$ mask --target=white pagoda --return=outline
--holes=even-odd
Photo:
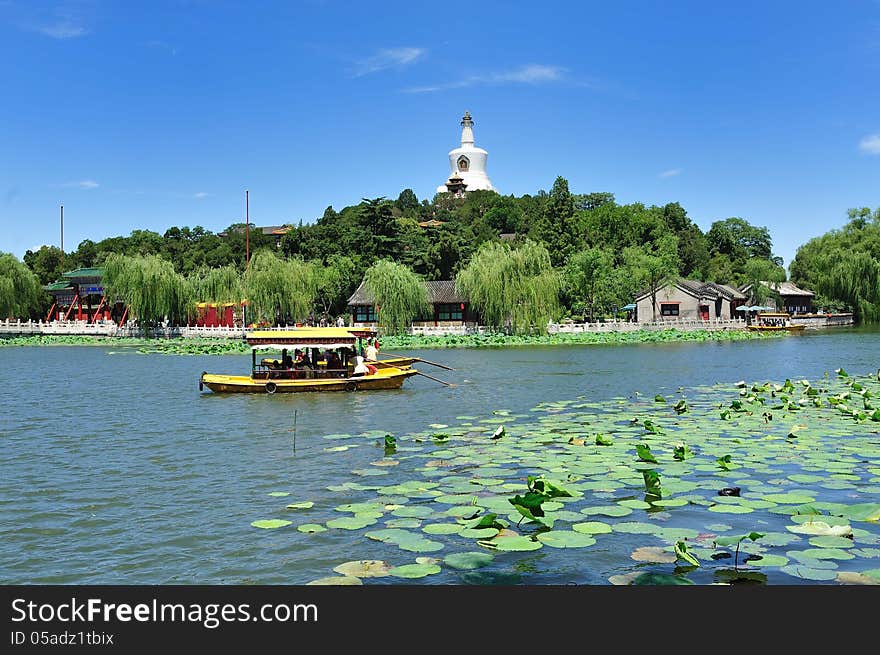
[[[468,191],[481,190],[495,191],[486,173],[487,151],[474,145],[473,126],[474,122],[467,110],[461,121],[462,131],[461,146],[450,151],[449,158],[451,174],[447,182],[437,187],[437,193],[453,192],[463,193],[462,187]],[[456,189],[448,188],[451,181]]]

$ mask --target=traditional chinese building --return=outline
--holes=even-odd
[[[92,322],[117,319],[124,310],[121,303],[116,303],[115,299],[107,301],[102,281],[103,277],[103,268],[80,268],[63,274],[61,279],[43,288],[53,297],[54,301],[46,320],[74,320]]]

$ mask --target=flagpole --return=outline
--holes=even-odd
[[[63,203],[60,206],[60,227],[61,231],[60,234],[61,264],[62,274],[64,271],[64,216]]]

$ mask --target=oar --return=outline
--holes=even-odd
[[[418,371],[416,371],[417,374],[438,382],[439,382],[447,386],[456,386],[452,383],[449,383],[434,377],[428,375]]]
[[[417,361],[423,362],[434,366],[442,368],[446,370],[455,370],[454,368],[441,364],[427,360],[417,357],[414,358]],[[388,355],[395,357],[402,357],[404,356],[392,353],[385,353]]]

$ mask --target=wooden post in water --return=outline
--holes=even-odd
[[[296,434],[297,414],[297,410],[295,409],[294,417],[293,438],[294,453],[295,453],[296,447]]]

